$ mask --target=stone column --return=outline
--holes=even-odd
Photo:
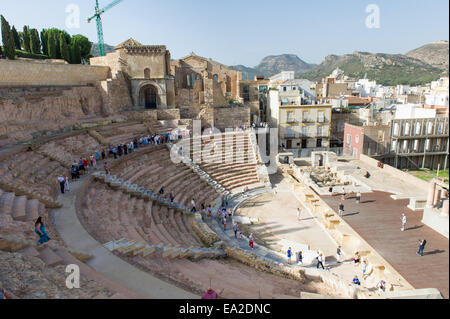
[[[444,216],[449,216],[449,205],[450,201],[448,198],[443,201],[443,206],[442,213],[440,213]]]
[[[429,184],[429,187],[427,201],[427,206],[433,206],[435,193],[436,183],[433,181],[432,180]]]
[[[435,191],[435,195],[433,205],[434,206],[438,205],[440,201],[441,197],[441,189],[439,188]]]

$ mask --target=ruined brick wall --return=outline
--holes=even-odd
[[[48,131],[56,131],[76,124],[79,120],[88,116],[102,116],[103,112],[102,97],[100,90],[98,88],[90,86],[82,86],[80,87],[33,87],[11,88],[0,88],[0,136],[5,137],[5,141],[11,144],[15,142],[31,139],[36,132],[44,133]]]
[[[109,115],[114,114],[120,111],[123,111],[131,108],[133,105],[130,92],[130,83],[126,76],[123,72],[119,72],[114,75],[114,78],[106,80],[107,81],[97,82],[96,85],[101,93],[102,97],[103,107],[103,111],[104,115]]]
[[[226,128],[235,128],[241,126],[245,126],[250,127],[250,107],[246,106],[230,106],[228,107],[218,107],[214,108],[214,124],[218,129],[223,130]]]
[[[157,111],[157,119],[160,120],[176,120],[180,119],[180,110],[176,108],[172,108],[174,109],[155,110]]]

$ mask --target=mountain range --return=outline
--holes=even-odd
[[[344,71],[347,76],[357,78],[367,78],[371,80],[376,80],[378,84],[389,85],[405,84],[416,85],[422,85],[437,79],[443,75],[448,75],[449,65],[449,41],[437,41],[413,50],[405,54],[391,54],[362,52],[356,51],[351,54],[327,56],[320,65],[310,64],[302,60],[298,56],[291,54],[286,54],[275,56],[269,56],[265,58],[255,68],[250,68],[242,65],[232,66],[234,68],[242,72],[244,80],[252,80],[255,75],[263,75],[269,77],[282,71],[295,71],[296,77],[308,79],[314,81],[319,81],[324,77],[328,76],[334,69],[339,68]]]

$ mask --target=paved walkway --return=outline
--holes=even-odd
[[[77,217],[75,205],[77,194],[86,181],[86,177],[82,177],[81,179],[75,182],[71,183],[69,193],[59,195],[58,200],[63,204],[63,208],[59,209],[53,210],[55,228],[67,247],[71,249],[93,255],[94,257],[86,263],[95,270],[123,286],[135,292],[152,299],[200,299],[198,296],[159,279],[133,266],[110,252],[92,237],[83,227]]]
[[[344,220],[383,257],[412,285],[416,288],[438,288],[445,298],[449,298],[449,240],[421,222],[423,212],[413,212],[407,208],[408,200],[393,200],[388,193],[376,191],[375,192],[363,194],[360,204],[357,204],[354,197],[342,201],[345,207]],[[341,196],[321,196],[336,212],[341,201]],[[417,255],[419,240],[425,238],[427,241],[423,258]],[[404,232],[400,231],[402,212],[407,216],[407,227]]]
[[[238,215],[250,217],[256,217],[260,220],[250,228],[257,234],[256,236],[275,247],[283,248],[283,253],[276,252],[271,249],[269,254],[266,250],[262,250],[261,246],[257,246],[256,252],[261,251],[261,254],[271,258],[277,257],[277,261],[287,265],[287,259],[284,252],[288,248],[285,246],[291,246],[294,251],[303,250],[304,259],[310,259],[311,256],[305,256],[305,252],[307,254],[315,253],[319,249],[326,257],[326,265],[331,269],[331,271],[350,283],[356,274],[362,279],[362,273],[360,268],[355,268],[351,262],[336,263],[335,256],[338,244],[335,241],[321,226],[314,216],[309,213],[305,207],[299,222],[296,215],[297,207],[302,206],[301,201],[295,195],[292,188],[292,184],[283,178],[274,188],[275,193],[271,192],[267,193],[251,198],[242,205],[239,209]],[[310,270],[316,270],[316,263],[314,260],[310,266],[307,261],[304,268]],[[248,242],[243,240],[238,243],[243,248],[248,249]],[[226,232],[229,237],[235,237],[231,229]],[[304,247],[309,245],[309,251]],[[214,229],[219,233],[220,229]],[[295,256],[292,263],[295,264]],[[348,255],[352,252],[346,252]],[[364,281],[362,283],[364,287]]]

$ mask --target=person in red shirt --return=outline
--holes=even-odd
[[[85,166],[86,172],[88,170],[89,162],[89,160],[88,159],[84,159],[83,162],[84,168]]]

